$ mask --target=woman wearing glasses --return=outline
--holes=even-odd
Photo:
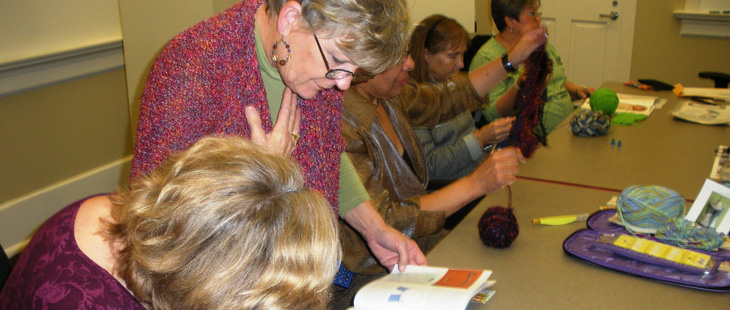
[[[423,148],[413,129],[417,126],[430,127],[451,119],[466,109],[475,109],[481,106],[489,90],[508,73],[499,61],[492,62],[467,75],[463,74],[454,75],[443,83],[416,83],[408,78],[414,67],[413,59],[406,52],[398,64],[363,83],[357,83],[345,93],[345,101],[342,122],[342,131],[347,143],[347,151],[370,195],[385,221],[415,240],[424,252],[430,251],[445,233],[443,229],[445,217],[454,213],[476,198],[498,190],[515,181],[518,163],[525,161],[518,148],[510,147],[495,151],[470,174],[433,193],[427,193],[425,187],[429,179]],[[366,250],[365,245],[357,242],[357,235],[351,230],[343,229],[340,237],[347,246],[343,246],[344,258],[348,265],[359,267],[353,281],[356,286],[373,279],[384,272]],[[526,33],[510,51],[508,57],[514,64],[520,64],[537,48],[545,43],[547,38],[543,29],[539,28]],[[334,290],[334,297],[340,299],[349,292]]]
[[[246,137],[275,152],[292,155],[302,167],[306,186],[317,190],[325,196],[335,212],[361,233],[381,263],[391,269],[395,264],[425,264],[425,258],[412,240],[385,224],[373,206],[348,157],[343,155],[344,141],[341,136],[340,123],[343,94],[334,88],[347,89],[357,69],[377,73],[395,64],[407,43],[408,19],[404,0],[360,0],[348,1],[326,0],[244,0],[231,8],[180,33],[165,47],[152,67],[142,97],[136,144],[132,168],[132,180],[147,173],[174,152],[185,149],[206,135],[233,135]]]
[[[541,22],[540,0],[492,0],[491,9],[492,16],[499,33],[484,44],[475,55],[470,65],[470,71],[477,69],[482,65],[491,61],[502,57],[517,41],[521,34],[539,27]],[[591,95],[595,88],[581,86],[569,81],[565,74],[561,59],[554,47],[548,42],[546,48],[547,55],[552,61],[553,71],[548,81],[547,90],[547,100],[543,109],[544,113],[543,119],[547,132],[550,132],[568,116],[573,112],[572,100],[577,100]],[[520,68],[513,71],[489,93],[489,102],[496,102],[500,96],[508,96],[499,104],[482,109],[488,122],[513,114],[515,100],[519,87],[516,83],[520,75],[524,70]]]

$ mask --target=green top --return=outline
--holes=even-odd
[[[343,216],[363,202],[371,200],[348,155],[343,152],[340,156],[341,161],[340,165],[339,190],[338,194],[339,206],[339,217]],[[256,48],[259,67],[264,85],[271,114],[272,121],[275,122],[280,108],[285,86],[277,69],[269,65],[268,59],[263,46],[260,35],[256,26],[254,31],[256,40]]]
[[[567,117],[573,112],[574,108],[571,100],[570,95],[564,85],[567,81],[561,59],[554,47],[548,41],[546,49],[547,55],[552,61],[553,71],[547,83],[548,98],[543,109],[544,113],[543,120],[548,134],[556,127]],[[471,71],[495,59],[499,59],[508,52],[497,40],[493,37],[482,46],[475,55],[471,62],[469,70]],[[524,70],[524,65],[516,72],[510,73],[488,93],[489,101],[493,103],[513,85]],[[495,104],[491,104],[482,110],[485,117],[490,122],[501,117],[497,112]]]

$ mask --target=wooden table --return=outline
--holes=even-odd
[[[581,137],[573,135],[569,125],[570,117],[566,120],[548,136],[548,146],[539,148],[526,164],[520,166],[519,176],[528,179],[544,180],[616,190],[620,191],[631,185],[660,185],[673,189],[688,199],[695,199],[701,188],[705,179],[709,176],[715,156],[715,149],[721,144],[730,145],[730,126],[709,126],[692,123],[673,118],[671,112],[680,100],[669,91],[647,92],[624,86],[620,83],[608,83],[603,85],[620,93],[655,96],[668,99],[663,108],[657,109],[642,123],[629,126],[625,125],[612,125],[607,135],[600,137]],[[611,139],[622,144],[621,148],[611,145]]]
[[[715,293],[669,285],[591,265],[567,255],[562,250],[562,242],[575,231],[586,227],[584,222],[558,226],[533,225],[530,220],[537,217],[555,215],[593,212],[613,196],[615,192],[528,180],[518,180],[512,187],[515,212],[520,228],[519,236],[509,249],[495,249],[484,246],[479,239],[477,229],[478,220],[487,208],[495,205],[506,206],[507,202],[506,190],[487,196],[427,257],[430,265],[457,268],[494,270],[491,278],[497,280],[495,296],[485,304],[470,304],[469,309],[608,309],[613,310],[644,309],[701,309],[705,310],[730,308],[730,293]]]

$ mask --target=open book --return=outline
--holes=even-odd
[[[440,310],[456,309],[464,310],[473,297],[483,290],[494,284],[496,281],[487,281],[492,272],[488,270],[460,270],[436,267],[415,266],[408,265],[405,272],[400,273],[396,265],[392,273],[368,284],[361,289],[356,295],[354,302],[354,307],[349,310],[399,310],[404,309],[425,310],[429,309]],[[485,302],[487,298],[482,297]]]
[[[666,99],[653,96],[632,95],[632,94],[617,93],[619,104],[616,111],[613,113],[628,113],[641,114],[649,116],[655,108],[660,108],[666,101]],[[590,110],[590,98],[588,98],[580,108]]]

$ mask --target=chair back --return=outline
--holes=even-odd
[[[700,78],[706,78],[711,79],[713,80],[715,85],[714,87],[717,88],[728,88],[728,85],[730,81],[730,74],[728,74],[717,72],[711,72],[705,71],[707,72],[700,72],[699,75]]]
[[[0,291],[4,285],[6,280],[10,274],[11,266],[9,259],[5,252],[4,247],[0,254]],[[2,247],[0,244],[0,248]]]
[[[467,51],[465,52],[463,60],[464,66],[461,71],[468,72],[471,62],[473,58],[482,45],[488,41],[492,36],[490,35],[475,35],[470,41],[467,47]]]

